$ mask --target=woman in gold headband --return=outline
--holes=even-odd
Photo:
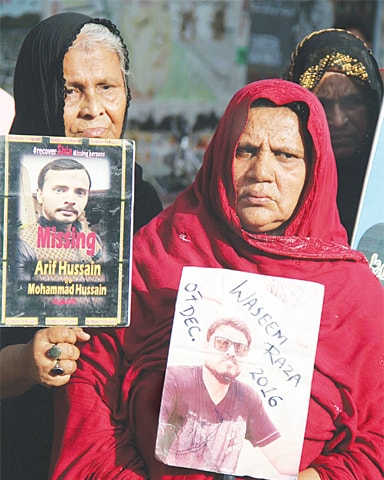
[[[346,229],[350,241],[352,235],[371,146],[383,94],[383,85],[379,69],[371,50],[358,38],[352,33],[338,29],[328,29],[315,32],[304,38],[297,46],[291,57],[287,78],[292,81],[301,85],[316,94],[324,106],[331,134],[332,144],[337,164],[339,185],[337,202],[342,223]]]

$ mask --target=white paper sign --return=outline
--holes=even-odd
[[[275,480],[296,479],[298,470],[305,429],[324,291],[323,285],[311,282],[221,269],[185,267],[182,274],[177,299],[161,407],[155,455],[166,464],[227,474]]]

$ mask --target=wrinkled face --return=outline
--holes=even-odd
[[[239,358],[243,358],[239,355],[237,355],[236,350],[243,347],[248,348],[248,342],[246,336],[240,331],[228,325],[220,325],[213,333],[205,348],[206,356],[205,366],[222,384],[228,384],[240,374]]]
[[[37,189],[37,200],[42,206],[42,215],[48,220],[59,226],[61,230],[69,230],[73,222],[77,220],[87,204],[90,185],[89,179],[85,170],[50,170],[47,172],[42,190]]]
[[[306,178],[306,161],[304,144],[297,115],[287,107],[257,107],[250,109],[246,126],[239,140],[234,160],[234,177],[237,200],[236,210],[243,228],[249,232],[258,233],[272,232],[280,227],[291,218],[298,203]]]
[[[123,76],[120,66],[118,54],[102,46],[96,45],[92,51],[86,51],[76,45],[76,40],[64,57],[63,66],[66,93],[64,109],[64,117],[65,135],[69,137],[120,138],[122,132],[127,99]]]
[[[323,105],[325,110],[331,135],[332,145],[336,159],[338,163],[350,160],[361,146],[370,128],[369,115],[369,102],[363,88],[346,75],[334,72],[326,72],[313,91]]]

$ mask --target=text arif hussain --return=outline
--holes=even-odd
[[[67,261],[59,261],[51,260],[48,262],[44,262],[41,260],[39,260],[36,265],[34,275],[51,275],[74,276],[100,276],[102,271],[101,265],[96,263],[92,262],[88,264],[78,263],[71,263]]]

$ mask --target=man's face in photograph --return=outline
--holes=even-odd
[[[49,170],[46,174],[42,190],[37,189],[37,200],[42,206],[42,215],[48,220],[58,225],[65,227],[71,228],[72,223],[76,221],[83,211],[87,203],[90,185],[89,179],[85,170]]]
[[[215,330],[206,346],[206,359],[205,366],[220,382],[226,384],[238,377],[241,371],[239,360],[248,353],[248,342],[244,333],[228,325],[221,325]]]

